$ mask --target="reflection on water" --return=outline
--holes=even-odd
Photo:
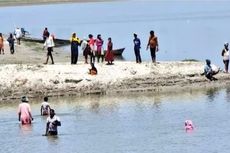
[[[230,102],[230,88],[227,88],[226,91],[226,98],[225,98],[227,102]]]
[[[33,125],[28,124],[26,125],[19,124],[19,125],[22,135],[27,135],[31,134]]]
[[[210,88],[212,89],[208,89],[206,95],[207,93],[207,97],[209,100],[207,101],[212,102],[214,101],[216,96],[218,95],[219,89],[217,88]]]
[[[183,151],[184,153],[193,152],[216,152],[229,153],[228,136],[228,130],[224,130],[230,123],[230,117],[229,88],[225,89],[212,88],[210,89],[184,91],[180,93],[175,92],[162,94],[147,92],[113,95],[90,95],[83,97],[63,97],[59,98],[52,97],[49,99],[51,107],[55,109],[62,122],[62,126],[58,128],[59,135],[56,137],[46,137],[41,135],[45,133],[46,121],[46,117],[40,117],[40,104],[43,99],[31,100],[31,106],[34,120],[32,125],[20,125],[17,120],[16,110],[18,103],[14,103],[0,104],[0,137],[8,136],[4,139],[0,139],[1,147],[1,151],[10,152],[23,153],[25,149],[29,152],[40,153],[56,152],[81,153],[125,153],[129,152],[140,153],[140,152],[149,153],[155,152],[160,153],[167,153],[165,152],[175,153]],[[195,130],[190,133],[186,132],[184,128],[184,120],[191,119],[195,125]]]

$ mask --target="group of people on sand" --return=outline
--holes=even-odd
[[[147,51],[150,47],[150,51],[152,62],[155,63],[156,63],[156,52],[160,51],[159,50],[158,38],[155,35],[154,31],[151,30],[146,49]],[[134,46],[134,51],[136,59],[136,63],[140,63],[142,62],[140,52],[141,46],[141,42],[136,33],[133,34],[134,38],[133,40]]]
[[[18,46],[19,45],[21,44],[21,39],[24,34],[25,36],[26,31],[22,28],[19,28],[17,27],[14,32],[15,33],[10,33],[8,38],[7,39],[8,44],[9,42],[10,53],[13,54],[14,54],[15,50],[15,39]],[[0,54],[5,54],[4,49],[4,40],[3,35],[4,34],[0,33]]]
[[[112,38],[108,38],[107,48],[106,52],[103,47],[104,43],[104,41],[102,38],[101,34],[98,34],[96,39],[95,40],[92,34],[90,34],[88,35],[88,39],[84,38],[81,40],[77,37],[76,33],[73,33],[70,39],[71,45],[71,64],[77,64],[78,60],[79,51],[78,47],[80,46],[82,50],[85,62],[85,64],[91,63],[95,63],[96,60],[96,58],[98,63],[102,63],[104,62],[104,58],[108,63],[106,64],[111,65],[114,60],[114,56],[112,52],[113,48]],[[88,56],[90,61],[88,63]]]
[[[58,135],[58,132],[57,127],[62,125],[59,117],[55,115],[55,110],[51,108],[48,102],[48,97],[44,97],[44,102],[42,102],[41,107],[41,115],[44,116],[48,115],[47,119],[46,120],[46,128],[44,136],[54,135]],[[21,102],[18,107],[18,120],[20,121],[22,125],[30,125],[34,119],[32,116],[32,113],[28,98],[26,96],[22,96],[21,98]]]

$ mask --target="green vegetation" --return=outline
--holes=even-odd
[[[193,59],[185,59],[181,61],[185,62],[201,62],[199,60]]]

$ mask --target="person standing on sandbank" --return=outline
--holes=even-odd
[[[51,58],[52,62],[53,65],[54,63],[53,57],[52,54],[54,45],[55,47],[53,37],[48,33],[46,40],[44,44],[43,51],[46,46],[47,48],[47,59],[45,63],[43,64],[48,64],[49,56]]]
[[[154,63],[156,63],[156,53],[159,49],[158,40],[159,39],[155,36],[154,31],[150,31],[150,34],[146,50],[148,50],[149,46],[150,47],[150,51],[153,64]]]
[[[134,45],[134,51],[136,59],[136,63],[141,63],[142,62],[140,53],[141,43],[140,39],[138,38],[136,33],[132,34],[134,35],[134,41],[133,39]]]
[[[109,36],[107,46],[107,50],[105,56],[105,61],[109,62],[106,64],[108,65],[112,65],[114,60],[114,54],[112,53],[113,47],[113,46],[112,40]]]
[[[90,63],[95,63],[95,39],[94,39],[92,34],[90,34],[88,35],[89,39],[89,43],[88,41],[90,48]]]
[[[3,53],[4,55],[4,39],[2,33],[0,33],[0,54]]]
[[[222,50],[222,54],[221,54],[223,58],[223,62],[225,66],[225,71],[223,72],[228,73],[229,61],[229,47],[228,49],[229,44],[227,43],[224,44],[224,49]]]
[[[11,54],[14,54],[15,50],[14,48],[14,44],[15,40],[12,33],[11,32],[7,40],[9,44]]]
[[[15,34],[14,32],[15,35],[17,44],[20,45],[20,43],[22,35],[21,28],[18,28],[18,26],[15,30]]]
[[[79,55],[78,51],[78,47],[80,44],[80,40],[76,35],[76,33],[73,33],[71,39],[70,38],[71,46],[71,64],[77,64],[78,58],[78,53]]]
[[[43,40],[45,43],[46,39],[46,38],[50,37],[47,35],[49,35],[48,28],[46,26],[43,32]]]
[[[18,120],[21,121],[22,124],[31,124],[33,119],[30,106],[28,103],[29,101],[27,97],[26,96],[22,96],[21,98],[21,102],[23,103],[19,104],[18,111]]]
[[[100,57],[101,59],[102,64],[104,60],[104,55],[103,44],[104,42],[102,38],[101,39],[101,34],[98,34],[97,37],[96,41],[95,41],[97,49],[96,50],[96,55],[98,64],[100,61]]]
[[[86,39],[87,38],[83,38],[83,40],[81,42],[81,47],[85,61],[85,64],[88,64],[88,55],[90,55],[90,48],[88,43]]]

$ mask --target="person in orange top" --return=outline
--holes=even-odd
[[[155,36],[154,31],[150,31],[150,35],[147,46],[146,50],[148,50],[149,46],[150,47],[150,51],[153,64],[154,63],[156,63],[156,53],[159,49],[158,40],[159,39]]]
[[[3,53],[4,55],[4,39],[2,35],[2,33],[0,33],[0,54]]]

